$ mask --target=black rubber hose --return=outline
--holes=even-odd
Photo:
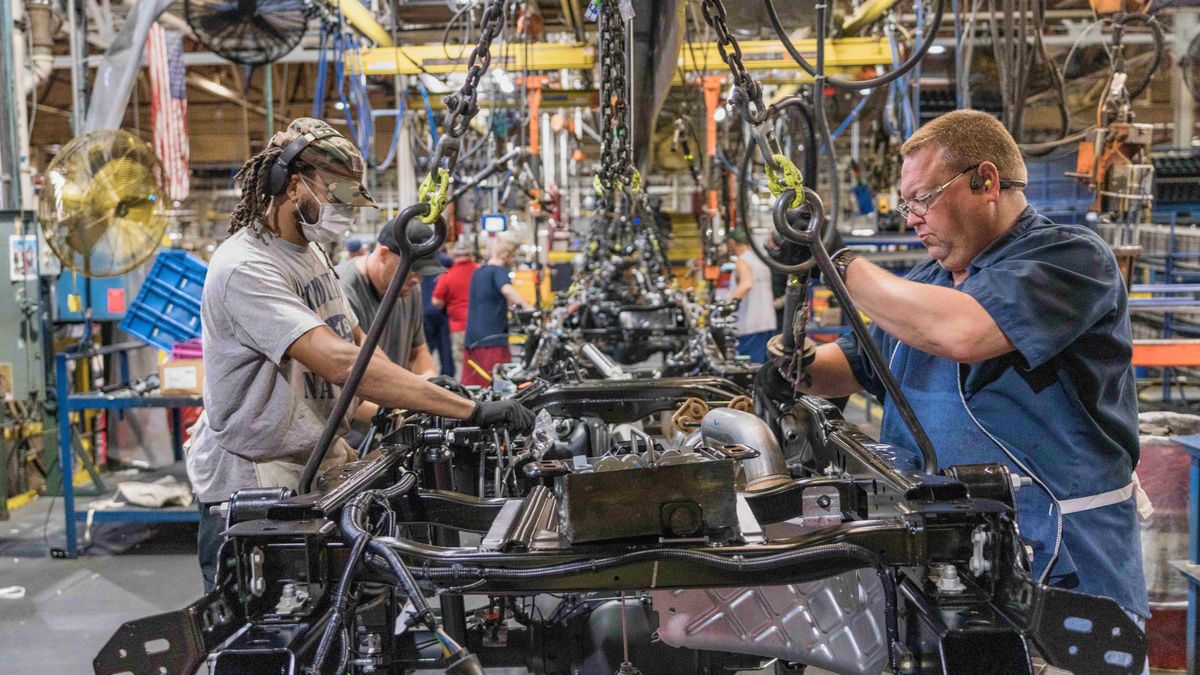
[[[626,564],[664,560],[679,560],[734,573],[769,571],[792,565],[850,559],[860,561],[862,567],[878,568],[881,563],[879,556],[865,547],[854,544],[840,543],[819,546],[799,551],[793,551],[746,559],[733,559],[714,554],[682,549],[648,549],[597,559],[518,569],[490,567],[474,567],[459,565],[449,568],[422,568],[417,571],[422,577],[433,581],[470,579],[511,580],[524,580],[595,571]],[[394,556],[399,557],[386,543],[376,540],[377,544]]]
[[[417,474],[406,471],[392,486],[375,491],[380,495],[386,499],[390,500],[408,493],[417,485]]]
[[[340,657],[335,670],[336,675],[340,675],[347,672],[351,654],[351,641],[349,630],[343,626],[340,635],[342,647],[340,651]]]
[[[413,606],[417,616],[430,630],[436,631],[439,626],[437,619],[425,599],[411,572],[400,557],[391,549],[377,539],[372,539],[368,545],[369,550],[383,557],[388,567],[400,583],[404,592]]]
[[[347,605],[349,586],[355,570],[364,555],[369,536],[365,531],[355,537],[350,556],[336,588],[332,600],[333,609],[331,617],[324,630],[318,645],[311,668],[313,673],[319,674],[323,667],[335,635],[342,623]]]
[[[1154,16],[1143,13],[1124,14],[1117,22],[1122,27],[1136,23],[1144,24],[1151,32],[1154,43],[1154,54],[1152,62],[1146,70],[1144,78],[1139,82],[1137,87],[1127,87],[1130,100],[1137,98],[1149,85],[1163,58],[1165,49],[1165,38],[1161,24]]]
[[[904,75],[921,61],[933,44],[943,18],[945,0],[937,0],[933,22],[928,29],[918,49],[902,64],[888,73],[877,77],[865,80],[847,80],[836,78],[827,78],[826,82],[835,87],[846,90],[859,90],[867,88],[874,88],[886,85]],[[772,0],[762,0],[771,24],[791,58],[809,75],[815,77],[818,69],[813,67],[797,50],[782,25]]]
[[[393,573],[400,582],[404,592],[413,605],[418,617],[432,630],[437,629],[437,621],[411,573],[400,558],[389,548],[384,546],[367,532],[365,520],[365,505],[380,493],[364,492],[355,497],[343,510],[340,523],[344,533],[357,541],[359,537],[366,539],[368,549],[384,557]]]
[[[824,99],[825,84],[831,81],[825,74],[826,23],[829,19],[827,0],[819,0],[816,4],[817,22],[816,29],[817,51],[816,58],[817,62],[812,91],[812,107],[818,123],[818,131],[821,135],[824,146],[829,155],[831,186],[831,208],[826,214],[826,228],[822,238],[829,235],[831,231],[835,232],[840,216],[840,179],[833,139],[829,128]],[[940,24],[941,9],[943,0],[939,0],[938,11],[938,23]],[[931,35],[936,35],[936,27]]]

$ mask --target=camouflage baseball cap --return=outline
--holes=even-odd
[[[365,164],[360,153],[353,143],[324,121],[302,116],[292,121],[286,130],[276,133],[270,141],[273,146],[284,147],[303,134],[309,133],[318,137],[297,157],[320,172],[330,195],[340,203],[359,207],[376,206],[376,202],[363,185]]]

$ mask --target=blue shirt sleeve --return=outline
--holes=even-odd
[[[503,286],[511,282],[509,274],[507,269],[493,265],[491,268],[491,282],[497,295],[500,295],[502,290]]]
[[[979,302],[1013,344],[1029,369],[1034,369],[1049,361],[1107,316],[1120,310],[1125,291],[1113,253],[1100,238],[1064,227],[1045,230],[1016,245],[1002,257],[971,273],[959,287]]]
[[[837,340],[836,344],[841,348],[847,359],[854,375],[859,384],[870,394],[882,398],[885,392],[882,382],[870,362],[857,337],[852,333],[848,333]],[[872,338],[881,351],[885,359],[889,359],[895,347],[895,341],[880,329],[871,325],[869,331]]]

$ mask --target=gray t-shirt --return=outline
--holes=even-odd
[[[425,343],[421,295],[421,288],[418,284],[398,300],[381,335],[379,346],[390,360],[404,368],[409,368],[413,350]],[[355,263],[355,258],[343,262],[336,267],[340,284],[353,311],[364,331],[368,329],[381,304],[381,296]]]
[[[357,320],[324,258],[313,246],[300,246],[267,234],[264,242],[243,228],[219,246],[209,264],[201,307],[205,370],[204,395],[205,412],[193,434],[187,458],[188,474],[200,502],[222,502],[238,489],[259,485],[256,463],[278,460],[302,465],[310,455],[333,408],[340,389],[285,354],[290,345],[303,334],[324,324],[349,342]],[[339,437],[349,428],[343,422]]]

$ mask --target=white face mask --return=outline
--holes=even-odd
[[[347,205],[322,202],[318,199],[309,186],[306,180],[302,179],[303,183],[313,197],[321,205],[319,215],[316,222],[311,223],[306,220],[301,209],[297,209],[297,215],[302,228],[302,233],[308,241],[320,244],[326,244],[334,242],[351,230],[355,222],[356,207]]]

